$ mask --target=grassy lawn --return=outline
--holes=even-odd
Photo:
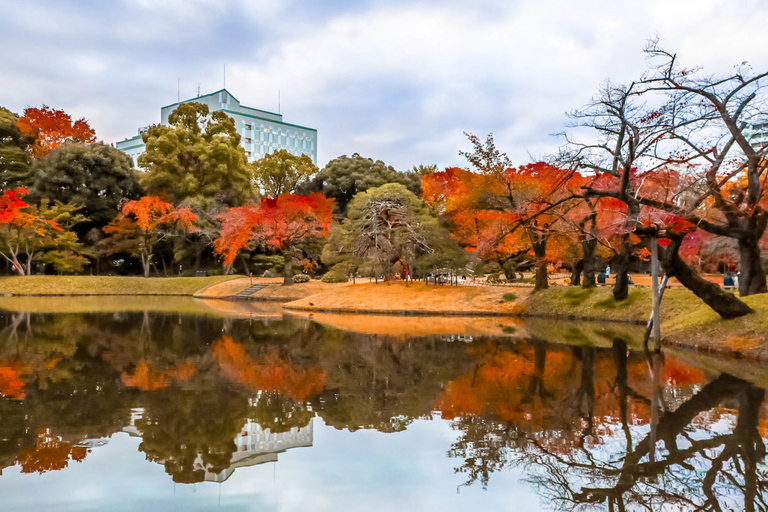
[[[110,276],[13,276],[0,278],[0,295],[181,295],[190,296],[212,285],[237,278],[242,276],[184,277],[162,278],[154,278]]]

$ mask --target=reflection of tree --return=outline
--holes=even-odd
[[[258,423],[263,430],[269,429],[273,433],[280,433],[287,432],[294,428],[301,428],[307,426],[314,415],[304,403],[295,401],[283,396],[271,394],[260,394],[258,398],[254,399],[248,413],[248,419]]]
[[[384,432],[403,431],[414,419],[428,417],[431,412],[431,404],[446,382],[471,366],[471,361],[465,355],[465,346],[430,338],[405,341],[374,335],[366,335],[336,331],[315,325],[313,342],[316,358],[326,371],[328,377],[326,389],[312,404],[327,424],[340,429],[374,429]]]
[[[81,462],[89,452],[86,447],[73,445],[53,435],[46,429],[38,433],[35,443],[22,449],[17,457],[23,473],[43,472],[60,470],[68,466],[69,461]]]
[[[724,374],[704,387],[695,395],[673,411],[661,415],[655,430],[665,449],[665,457],[655,460],[649,456],[654,442],[650,433],[633,448],[628,448],[624,456],[603,461],[593,460],[591,464],[567,462],[560,468],[551,467],[550,476],[556,471],[574,472],[593,483],[578,490],[569,484],[574,480],[563,475],[556,477],[564,496],[570,496],[574,504],[592,504],[605,503],[623,508],[628,505],[637,506],[652,503],[695,508],[699,510],[722,510],[724,505],[754,511],[757,504],[762,511],[768,507],[764,493],[768,488],[768,472],[757,469],[757,462],[766,456],[765,446],[757,430],[759,409],[764,397],[764,391],[753,387],[744,381]],[[685,430],[699,414],[714,408],[732,397],[738,402],[738,423],[730,434],[720,434],[704,439],[692,439]],[[737,503],[735,493],[743,495],[743,503]]]
[[[171,475],[176,483],[190,483],[203,481],[206,470],[217,473],[229,467],[231,458],[236,448],[234,440],[247,418],[248,399],[228,388],[201,384],[192,390],[182,390],[173,387],[145,396],[143,417],[136,420],[136,426],[141,433],[143,439],[139,449],[145,453],[148,460],[163,464],[167,473]],[[199,455],[201,464],[196,464]]]
[[[277,347],[270,347],[260,357],[254,358],[247,353],[244,345],[233,341],[230,336],[224,336],[213,344],[211,351],[221,374],[232,381],[255,391],[264,391],[283,395],[298,401],[305,401],[316,395],[324,389],[326,381],[325,371],[315,366],[303,368],[293,364],[285,358]]]
[[[658,510],[666,506],[703,511],[768,509],[768,469],[760,465],[767,452],[758,430],[759,412],[765,392],[726,374],[703,386],[695,395],[686,394],[681,387],[664,390],[661,384],[691,386],[704,376],[698,371],[691,370],[672,359],[652,374],[660,381],[654,386],[644,360],[628,355],[624,341],[615,340],[612,352],[588,347],[576,348],[562,362],[552,357],[563,349],[551,348],[548,357],[540,354],[535,342],[531,351],[521,347],[514,353],[494,353],[480,360],[476,370],[449,383],[443,396],[436,403],[444,417],[454,417],[454,427],[461,433],[448,455],[464,460],[456,471],[467,475],[467,485],[476,482],[486,486],[492,473],[510,467],[522,467],[547,504],[565,510],[605,507],[609,510]],[[701,415],[733,401],[737,407],[738,419],[731,433],[701,429]],[[531,409],[531,389],[553,414],[547,417]],[[638,424],[647,422],[652,393],[659,418],[649,431]],[[504,409],[492,404],[499,395],[510,401]],[[486,404],[484,409],[476,410],[474,404]],[[521,358],[513,367],[504,364]],[[560,369],[547,367],[553,361]],[[574,361],[580,372],[573,373]],[[609,363],[613,371],[605,371]]]

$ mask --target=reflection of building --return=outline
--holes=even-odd
[[[225,89],[213,93],[186,100],[181,103],[195,102],[207,105],[211,112],[222,111],[235,120],[235,128],[241,136],[241,145],[245,150],[249,163],[273,152],[283,149],[295,155],[307,154],[317,166],[317,130],[283,122],[282,115],[245,106]],[[116,143],[116,148],[131,156],[136,164],[138,157],[146,148],[141,136],[149,127],[139,128],[137,135]],[[161,108],[161,124],[168,125],[169,115],[181,104],[175,103]]]
[[[257,423],[251,420],[247,420],[241,431],[234,440],[236,451],[232,454],[229,467],[218,473],[211,473],[204,463],[199,453],[193,464],[195,471],[205,471],[204,481],[223,483],[233,474],[236,468],[253,466],[267,462],[277,462],[279,453],[293,448],[313,446],[313,424],[311,418],[307,425],[301,428],[293,427],[288,431],[280,433],[273,433],[268,429],[264,429]],[[136,420],[141,419],[143,415],[143,409],[138,408],[131,411],[131,420],[129,425],[122,429],[132,437],[141,437],[141,433],[135,425]]]
[[[260,425],[248,420],[240,433],[235,440],[237,448],[231,459],[229,468],[215,474],[207,471],[203,464],[200,455],[195,462],[195,466],[206,471],[205,481],[216,482],[224,482],[233,474],[236,468],[253,466],[267,462],[278,462],[277,454],[292,448],[313,446],[313,424],[311,419],[305,427],[298,428],[294,427],[284,433],[273,433],[268,429],[262,429]]]

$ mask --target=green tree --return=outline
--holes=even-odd
[[[412,276],[417,258],[434,254],[436,247],[441,246],[448,240],[448,230],[439,223],[436,216],[415,194],[399,183],[389,183],[357,194],[348,206],[346,219],[333,230],[329,245],[324,254],[324,263],[335,264],[345,261],[366,273],[389,276],[393,274],[396,264],[407,268]]]
[[[131,158],[122,152],[103,144],[88,145],[76,144],[67,144],[56,149],[34,164],[35,181],[31,191],[32,198],[78,204],[80,208],[79,213],[87,217],[87,221],[80,223],[76,229],[81,235],[93,228],[103,229],[119,212],[119,206],[122,201],[136,199],[142,196],[142,190],[138,182],[138,173],[134,170]]]
[[[15,189],[20,186],[30,187],[32,180],[30,167],[31,159],[28,150],[29,146],[34,143],[34,139],[24,135],[20,132],[16,124],[19,119],[17,115],[0,106],[0,189],[5,190]]]
[[[294,192],[297,186],[301,182],[307,181],[317,173],[318,169],[307,155],[294,155],[283,149],[266,155],[252,164],[255,182],[263,194],[269,197],[275,197],[281,194]]]
[[[166,195],[175,204],[183,203],[198,213],[225,206],[239,206],[253,197],[252,177],[234,120],[225,113],[219,111],[211,113],[207,105],[191,102],[182,104],[168,117],[169,125],[154,125],[142,136],[146,146],[146,152],[140,156],[137,163],[147,171],[142,177],[141,182],[149,195]]]
[[[392,167],[379,160],[375,161],[369,158],[365,158],[356,153],[349,157],[345,155],[330,161],[318,174],[313,181],[309,183],[299,192],[310,191],[321,192],[327,197],[336,199],[337,211],[344,214],[348,203],[359,193],[375,187],[379,187],[388,183],[400,183],[417,196],[421,195],[420,176],[413,172],[398,172]]]

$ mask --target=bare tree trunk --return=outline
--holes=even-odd
[[[750,295],[768,292],[768,288],[766,285],[766,275],[761,263],[761,253],[759,245],[759,239],[752,237],[747,238],[740,238],[738,242],[740,261],[739,292],[742,297]]]
[[[595,255],[597,246],[597,239],[590,239],[584,241],[582,244],[584,254],[583,265],[583,288],[591,288],[596,287],[596,259]]]
[[[573,264],[571,270],[570,286],[577,286],[581,285],[581,277],[584,266],[584,260],[582,259]]]
[[[671,277],[675,277],[687,288],[691,291],[724,319],[736,318],[752,313],[752,309],[733,294],[725,291],[716,284],[708,281],[701,277],[688,265],[681,259],[678,252],[683,240],[684,236],[678,236],[671,239],[668,248],[660,248],[662,266],[665,273]]]
[[[293,281],[293,261],[291,255],[286,255],[285,259],[284,276],[284,281],[283,285],[289,286],[294,284]]]
[[[536,268],[534,289],[534,293],[541,290],[548,288],[548,278],[546,256],[546,237],[532,234],[529,235],[532,242],[532,246],[536,259]]]
[[[629,245],[629,236],[627,235],[626,240],[623,242],[621,251],[616,256],[614,259],[615,263],[616,282],[613,289],[613,296],[615,301],[623,301],[628,297],[629,289],[629,278],[628,271],[630,260],[631,249]]]

